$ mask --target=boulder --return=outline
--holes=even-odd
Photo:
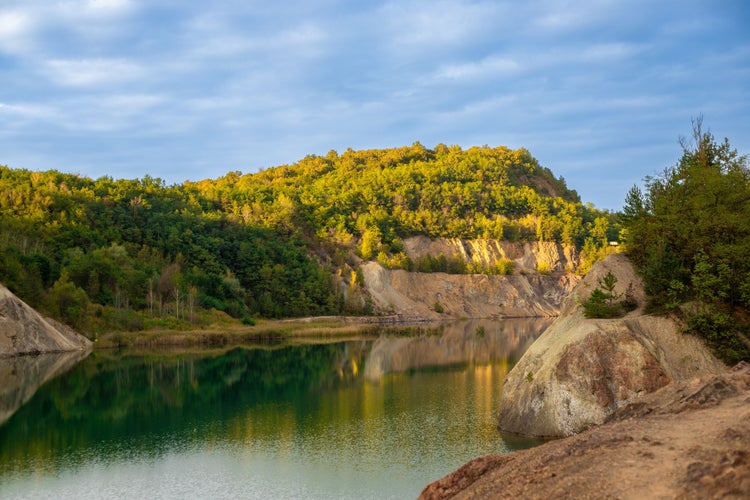
[[[504,432],[540,437],[556,437],[572,435],[604,422],[610,414],[640,396],[654,391],[672,382],[724,371],[726,367],[710,353],[700,339],[682,333],[683,327],[675,318],[650,316],[643,313],[645,298],[643,286],[628,259],[623,254],[614,254],[597,263],[563,303],[561,314],[527,351],[508,375],[503,388],[498,427]],[[580,300],[586,298],[609,271],[617,277],[615,292],[624,295],[627,291],[639,304],[639,308],[618,319],[585,319]]]
[[[0,285],[0,357],[20,355],[83,350],[89,350],[92,342],[68,327],[48,318],[45,318],[2,285]]]

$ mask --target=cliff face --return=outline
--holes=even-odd
[[[596,265],[565,301],[561,314],[528,350],[508,375],[503,388],[499,424],[501,431],[534,436],[568,436],[601,423],[616,410],[642,395],[655,391],[671,382],[709,374],[721,373],[726,367],[712,356],[698,338],[682,334],[680,325],[672,319],[645,315],[640,308],[619,319],[585,319],[579,300],[588,296],[601,278],[611,271],[618,279],[616,293],[624,294],[629,286],[642,306],[644,301],[642,284],[625,256],[619,254],[610,256]]]
[[[485,240],[431,239],[421,236],[404,240],[406,254],[413,260],[426,256],[462,257],[465,261],[491,266],[501,259],[513,260],[515,266],[514,275],[502,275],[427,273],[409,272],[402,270],[388,270],[373,261],[362,266],[366,289],[372,300],[376,312],[411,317],[434,319],[449,317],[464,318],[485,318],[558,316],[564,298],[572,291],[579,278],[565,270],[575,267],[577,258],[573,249],[554,243],[514,243]],[[541,275],[537,270],[541,263],[550,273]],[[443,313],[435,311],[438,304]]]
[[[425,236],[416,236],[404,240],[404,249],[407,256],[413,260],[426,256],[437,257],[442,254],[447,257],[457,256],[462,258],[468,263],[474,262],[486,266],[491,266],[501,259],[513,260],[516,268],[516,273],[536,273],[540,264],[545,265],[550,272],[564,272],[577,266],[578,258],[575,247],[552,242],[511,242],[486,239],[472,240],[464,240],[453,238],[445,238],[431,239]]]
[[[5,287],[0,284],[0,357],[30,354],[84,350],[88,350],[91,346],[91,342],[71,329],[41,315],[17,297]]]

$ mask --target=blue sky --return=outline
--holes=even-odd
[[[94,177],[136,178],[147,174],[170,183],[219,177],[230,171],[252,172],[334,150],[395,147],[418,141],[430,148],[437,144],[523,147],[597,208],[619,209],[630,186],[676,162],[680,152],[678,138],[689,135],[691,118],[703,113],[705,126],[719,139],[726,137],[742,153],[750,153],[750,5],[746,0],[615,1],[539,0],[482,2],[427,0],[371,1],[111,0],[1,0],[0,13],[0,164],[35,170],[54,169]]]

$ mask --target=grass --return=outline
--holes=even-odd
[[[340,339],[348,337],[376,335],[384,328],[382,324],[352,321],[345,318],[324,317],[286,320],[257,320],[255,325],[249,325],[238,322],[216,324],[190,330],[178,330],[158,328],[135,332],[123,331],[109,332],[99,336],[95,345],[96,349],[131,347],[183,346],[218,346],[248,343],[293,341],[298,338],[324,340],[329,339]]]

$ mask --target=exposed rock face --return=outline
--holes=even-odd
[[[468,263],[474,262],[488,267],[494,265],[498,260],[507,259],[514,261],[517,272],[536,272],[540,264],[544,264],[550,271],[565,272],[576,267],[578,262],[578,256],[575,247],[552,242],[511,242],[485,239],[471,240],[464,240],[453,238],[444,238],[432,239],[425,236],[416,236],[404,240],[404,249],[407,256],[414,260],[427,256],[437,257],[441,254],[447,257],[457,256],[462,258]]]
[[[87,339],[64,325],[42,316],[0,284],[0,357],[19,355],[82,350],[88,350],[91,346],[91,342]]]
[[[644,298],[642,285],[626,257],[618,254],[610,256],[595,266],[564,303],[562,315],[536,340],[509,374],[504,384],[499,420],[500,429],[507,432],[542,437],[564,436],[571,435],[603,422],[613,412],[638,397],[656,390],[672,381],[688,379],[696,376],[722,372],[726,367],[711,355],[699,339],[682,334],[680,325],[670,319],[643,315],[641,308],[619,319],[585,319],[578,300],[588,296],[601,277],[611,271],[618,279],[616,293],[624,294],[628,287],[642,305]]]
[[[502,259],[514,261],[514,271],[512,275],[424,273],[385,269],[375,261],[362,264],[366,292],[372,300],[375,312],[381,314],[393,314],[408,318],[434,319],[457,318],[551,317],[559,315],[562,302],[580,279],[569,271],[576,267],[578,259],[575,248],[552,242],[521,243],[490,240],[431,239],[422,235],[404,240],[404,251],[414,262],[426,256],[436,257],[459,258],[470,264],[476,264],[489,268]],[[538,271],[540,267],[547,269],[544,275]]]
[[[388,270],[375,262],[367,262],[362,267],[366,288],[377,312],[412,317],[438,319],[447,317],[464,318],[537,317],[558,315],[563,299],[578,281],[574,275],[560,274],[546,276],[537,274],[531,275],[490,276],[477,274],[471,275],[457,275],[441,273],[418,273],[401,270]],[[435,312],[435,304],[440,304],[443,313]]]

